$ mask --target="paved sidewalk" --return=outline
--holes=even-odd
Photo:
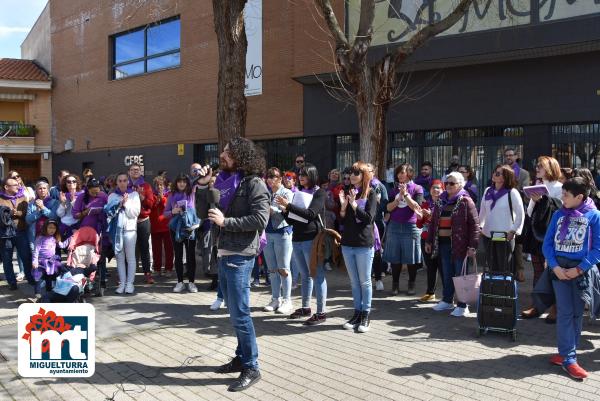
[[[386,293],[374,292],[372,329],[369,333],[359,334],[343,330],[340,325],[352,314],[351,292],[345,272],[329,273],[329,318],[325,324],[310,328],[277,314],[262,312],[262,307],[271,300],[267,287],[252,290],[253,315],[259,344],[262,381],[243,393],[227,393],[227,386],[235,376],[213,374],[215,366],[225,363],[233,355],[236,344],[225,309],[212,313],[208,307],[214,298],[214,293],[201,290],[196,294],[171,292],[175,280],[159,279],[155,285],[137,285],[135,296],[116,296],[110,288],[106,297],[89,299],[96,309],[97,351],[96,374],[90,379],[21,379],[17,373],[16,348],[16,312],[18,305],[26,300],[28,285],[21,283],[17,292],[9,292],[5,282],[0,282],[0,400],[88,400],[101,401],[114,396],[114,400],[311,400],[573,400],[600,400],[600,354],[595,350],[600,344],[599,326],[586,322],[580,346],[580,363],[593,374],[583,384],[567,378],[559,367],[551,366],[546,360],[555,350],[555,327],[546,325],[542,319],[518,322],[518,342],[511,342],[507,336],[496,334],[477,339],[475,314],[461,320],[431,310],[432,304],[420,304],[411,296],[388,297]],[[417,282],[420,295],[425,286],[425,271],[420,271]],[[294,291],[295,307],[299,305],[299,289]],[[401,289],[406,287],[406,277],[402,276]],[[207,282],[202,280],[198,286],[205,289]],[[390,278],[386,277],[386,290],[390,288]],[[111,281],[117,278],[113,265]],[[126,391],[118,391],[121,384]]]

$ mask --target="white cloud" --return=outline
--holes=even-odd
[[[0,38],[19,33],[27,33],[29,32],[31,28],[29,27],[16,27],[4,26],[0,26]]]

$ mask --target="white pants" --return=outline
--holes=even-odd
[[[119,280],[121,284],[128,284],[133,285],[136,269],[136,257],[135,253],[136,247],[137,234],[136,230],[123,231],[123,249],[120,253],[116,255]],[[127,261],[127,267],[126,264],[126,259]]]

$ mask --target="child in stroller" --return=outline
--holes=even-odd
[[[84,227],[74,232],[68,241],[68,257],[65,265],[61,266],[55,285],[52,291],[47,292],[48,302],[58,302],[62,303],[83,302],[81,295],[85,292],[86,288],[93,286],[100,254],[99,250],[100,238],[96,231],[90,227]]]

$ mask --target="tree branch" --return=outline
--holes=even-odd
[[[447,30],[456,24],[466,13],[474,0],[460,0],[460,2],[452,12],[445,18],[420,30],[406,42],[395,50],[394,55],[394,64],[397,67],[405,60],[409,57],[419,48],[431,38]]]
[[[336,43],[336,49],[340,49],[349,50],[349,44],[347,39],[342,29],[341,28],[333,10],[330,0],[315,0],[315,4],[319,7],[324,17],[330,32],[334,38]]]
[[[373,25],[375,10],[375,5],[374,0],[361,0],[360,13],[359,27],[355,38],[354,47],[356,47],[359,41],[367,41],[367,45],[371,42],[371,38],[373,31]]]

